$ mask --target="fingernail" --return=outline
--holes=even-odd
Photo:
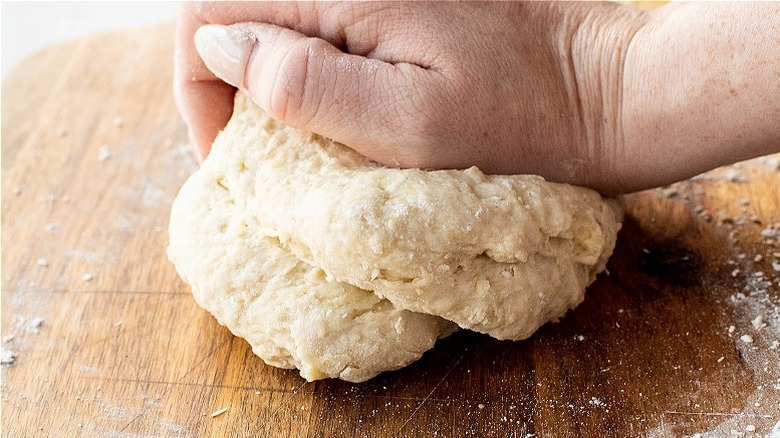
[[[246,36],[244,32],[227,26],[217,25],[204,25],[197,30],[194,36],[194,42],[198,52],[208,68],[218,77],[224,81],[236,87],[241,87],[243,83],[243,76],[246,64],[252,48],[251,39]]]

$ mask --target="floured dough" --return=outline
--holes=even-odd
[[[223,178],[222,165],[240,158],[239,148],[215,148],[199,170],[183,186],[172,207],[168,254],[183,279],[190,284],[196,301],[236,335],[247,340],[255,353],[268,364],[284,368],[297,368],[308,381],[331,377],[357,382],[364,381],[384,371],[400,368],[416,360],[437,341],[457,328],[454,324],[437,317],[394,308],[391,303],[369,292],[347,284],[325,280],[324,272],[301,261],[281,246],[277,240],[257,232],[260,227],[256,216],[237,204],[229,192],[218,185],[217,181],[234,182]],[[255,170],[247,166],[246,173]]]
[[[582,301],[585,288],[603,268],[614,246],[622,215],[620,208],[591,190],[547,182],[535,176],[486,176],[477,169],[433,171],[387,169],[341,145],[274,121],[239,92],[232,120],[215,142],[201,169],[186,183],[173,206],[169,254],[183,278],[192,285],[196,300],[238,335],[247,338],[258,355],[273,365],[299,368],[307,379],[337,376],[356,381],[412,361],[454,327],[438,317],[501,339],[522,339]]]

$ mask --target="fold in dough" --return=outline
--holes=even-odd
[[[191,285],[196,300],[234,333],[248,340],[254,352],[270,365],[299,369],[307,380],[332,377],[361,382],[381,372],[406,366],[455,329],[455,324],[502,339],[524,339],[543,324],[560,317],[582,301],[586,287],[604,267],[614,247],[623,212],[617,204],[588,189],[546,182],[537,176],[486,176],[477,169],[432,171],[391,169],[379,166],[340,144],[272,120],[243,94],[238,93],[232,119],[218,137],[202,167],[184,185],[172,208],[168,254],[183,279]]]

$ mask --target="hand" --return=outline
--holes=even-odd
[[[737,158],[763,152],[771,142],[752,142],[752,149],[712,156],[701,125],[692,130],[687,120],[702,119],[680,111],[695,111],[685,101],[701,105],[700,95],[685,95],[701,65],[687,66],[698,39],[685,38],[697,17],[685,16],[685,6],[675,6],[653,14],[617,4],[543,3],[425,3],[245,3],[187,4],[182,7],[177,38],[176,97],[192,139],[204,157],[215,135],[230,117],[235,86],[244,90],[274,118],[337,140],[386,165],[428,168],[461,168],[477,165],[487,173],[535,173],[552,180],[589,186],[610,193],[630,191],[680,179]],[[690,51],[684,55],[669,52],[682,45]],[[212,22],[231,26],[201,26]],[[670,68],[680,70],[670,78]]]

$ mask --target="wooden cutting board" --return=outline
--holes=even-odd
[[[2,427],[4,436],[98,437],[293,436],[395,437],[400,436],[548,437],[675,436],[709,431],[712,436],[776,436],[780,433],[780,283],[780,248],[776,226],[780,223],[780,176],[777,156],[756,160],[665,188],[626,197],[629,214],[608,269],[588,291],[586,301],[557,324],[549,324],[524,342],[503,342],[465,331],[444,340],[415,364],[359,385],[337,381],[305,382],[294,372],[265,366],[246,345],[197,306],[165,255],[169,206],[181,184],[196,167],[171,96],[173,25],[90,36],[37,53],[8,74],[2,85],[2,336],[3,358],[14,362],[2,365]]]

